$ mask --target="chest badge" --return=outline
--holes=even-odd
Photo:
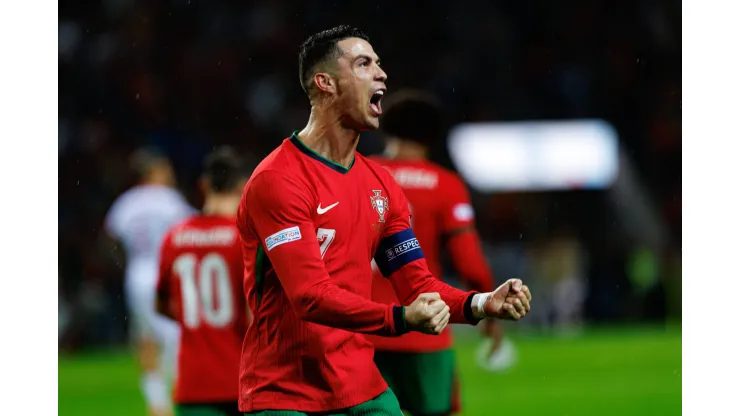
[[[379,216],[379,222],[384,222],[387,214],[389,210],[388,202],[388,198],[381,195],[382,190],[371,190],[374,194],[370,199],[373,208]]]

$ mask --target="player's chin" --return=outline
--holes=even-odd
[[[379,118],[377,117],[371,117],[368,121],[367,125],[368,124],[371,130],[374,130],[379,128]]]
[[[379,118],[375,116],[367,116],[363,121],[362,126],[360,130],[363,131],[370,131],[375,130],[379,128]]]

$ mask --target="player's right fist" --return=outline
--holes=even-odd
[[[486,316],[509,320],[518,320],[525,316],[530,310],[530,304],[532,297],[528,287],[519,279],[509,279],[488,296],[483,306],[483,311]]]
[[[405,317],[406,323],[410,330],[436,335],[441,333],[449,322],[450,316],[450,309],[440,297],[439,293],[421,293],[412,304],[405,308]]]

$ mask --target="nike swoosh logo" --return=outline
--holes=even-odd
[[[321,203],[317,208],[317,212],[320,216],[321,215],[327,212],[338,204],[340,202],[337,202],[324,208],[321,207]]]

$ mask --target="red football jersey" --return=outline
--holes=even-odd
[[[175,402],[180,403],[194,403],[238,400],[238,371],[242,344],[248,323],[246,302],[243,290],[243,266],[239,236],[234,217],[197,215],[170,229],[165,238],[161,251],[158,295],[173,312],[182,329],[178,361],[177,379],[175,385]]]
[[[295,134],[286,140],[257,167],[245,189],[237,220],[242,239],[245,270],[245,289],[254,320],[247,332],[242,352],[239,406],[240,411],[251,412],[267,409],[318,412],[351,407],[372,399],[386,390],[387,386],[373,361],[374,347],[362,334],[392,336],[407,332],[403,306],[376,303],[370,300],[372,279],[370,263],[374,256],[383,274],[391,280],[403,305],[408,305],[421,293],[437,291],[450,307],[452,323],[476,323],[471,307],[473,293],[457,290],[432,277],[410,227],[408,204],[401,189],[386,170],[356,153],[349,170],[328,160],[306,147]]]
[[[427,160],[391,160],[374,157],[372,159],[388,170],[399,184],[409,202],[412,215],[411,225],[423,251],[430,270],[435,277],[442,278],[441,252],[446,249],[460,278],[473,289],[483,292],[492,291],[493,277],[482,252],[478,236],[474,226],[474,215],[469,195],[464,183],[457,175]],[[443,350],[452,347],[452,330],[448,327],[438,337],[415,332],[394,338],[368,336],[369,340],[375,344],[376,349],[405,352],[426,352]],[[376,269],[374,275],[372,299],[379,302],[390,304],[399,303],[391,283]]]

